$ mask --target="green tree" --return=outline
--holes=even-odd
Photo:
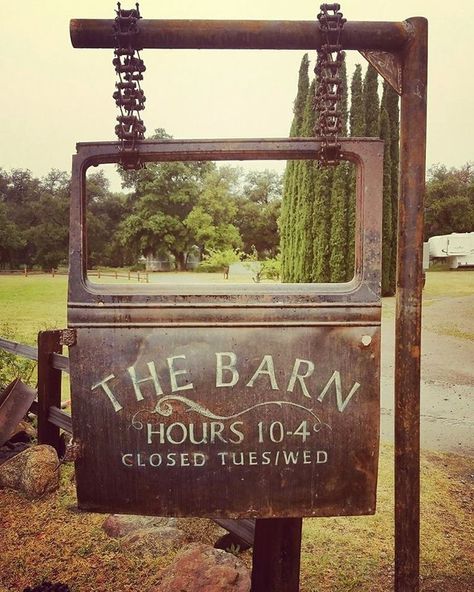
[[[347,196],[347,236],[346,259],[345,263],[346,273],[345,279],[348,281],[354,276],[355,252],[355,231],[356,203],[355,199],[356,189],[356,176],[353,167],[348,179],[348,185],[346,190]],[[351,82],[351,103],[349,115],[350,133],[351,137],[363,137],[365,133],[364,99],[363,95],[362,68],[360,64],[357,64]]]
[[[5,204],[0,201],[0,267],[11,269],[13,266],[16,258],[16,254],[25,246],[26,240],[22,234],[19,227],[9,219],[7,208]]]
[[[365,137],[379,137],[379,107],[378,84],[378,76],[374,67],[370,64],[368,64],[364,80],[363,91],[364,117],[365,133]]]
[[[295,211],[295,217],[297,221],[293,247],[291,251],[291,282],[312,282],[313,247],[315,239],[316,219],[320,212],[315,211],[316,183],[319,171],[317,162],[310,160],[298,161],[297,176],[297,184],[299,195],[298,211]],[[308,138],[314,134],[315,120],[314,102],[315,92],[315,81],[313,80],[308,89],[301,128],[301,135]]]
[[[136,190],[128,199],[133,202],[132,213],[121,223],[119,231],[120,243],[136,255],[154,255],[165,256],[168,252],[173,255],[180,270],[185,270],[187,255],[194,243],[194,237],[192,232],[184,222],[198,202],[206,173],[214,167],[213,163],[205,162],[164,162],[153,164],[134,175],[132,180],[127,181],[129,187],[132,183]]]
[[[233,223],[237,210],[235,195],[240,175],[240,169],[227,166],[213,169],[208,172],[204,178],[201,192],[195,205],[184,221],[184,224],[191,234],[193,243],[198,246],[201,252],[224,249],[242,247],[242,240],[238,229]]]
[[[288,161],[284,177],[282,209],[280,223],[280,227],[282,262],[282,281],[286,282],[293,281],[292,274],[292,255],[294,251],[295,240],[295,236],[297,232],[298,219],[297,215],[299,196],[299,161]],[[298,88],[293,110],[293,119],[290,131],[290,137],[296,137],[300,135],[309,86],[309,76],[308,74],[309,62],[308,54],[304,54],[300,66],[298,78]]]
[[[432,236],[448,234],[454,232],[472,232],[474,228],[474,164],[469,162],[459,168],[448,168],[444,165],[435,165],[429,169],[426,188],[425,211],[425,240]]]
[[[347,273],[346,268],[346,262],[348,246],[348,203],[350,199],[349,191],[350,174],[351,168],[348,163],[342,162],[334,168],[330,203],[331,211],[329,242],[329,273],[331,282],[345,282]],[[347,82],[347,75],[345,63],[341,69],[342,87],[342,95],[340,105],[342,124],[341,136],[347,136],[348,101]]]

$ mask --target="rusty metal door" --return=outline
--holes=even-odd
[[[87,510],[181,516],[238,517],[282,517],[369,514],[375,512],[379,433],[381,201],[383,144],[377,139],[342,140],[343,157],[355,163],[357,172],[356,257],[354,280],[341,284],[271,284],[161,287],[156,283],[134,287],[91,284],[86,276],[85,175],[88,166],[118,161],[117,143],[79,144],[73,163],[68,324],[77,334],[70,351],[73,429],[81,450],[76,466],[78,505]],[[286,140],[198,141],[146,141],[140,150],[143,161],[200,160],[313,159],[321,145],[311,138]]]

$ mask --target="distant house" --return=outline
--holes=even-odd
[[[428,240],[429,248],[429,254],[430,260],[435,259],[442,259],[446,261],[451,269],[474,266],[474,231],[467,233],[454,233],[432,237]]]

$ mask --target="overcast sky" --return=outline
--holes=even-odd
[[[69,19],[74,18],[113,18],[116,3],[111,0],[16,0],[2,0],[0,65],[2,77],[0,168],[29,168],[37,176],[45,175],[51,168],[69,170],[76,141],[114,140],[116,110],[112,96],[115,80],[111,50],[72,49],[69,36]],[[143,55],[147,69],[143,83],[147,101],[143,117],[149,133],[161,126],[176,138],[287,137],[289,130],[301,51],[144,50]],[[430,25],[428,107],[428,166],[438,162],[458,167],[473,158],[474,119],[473,114],[474,79],[472,71],[474,4],[465,0],[450,7],[436,0],[365,0],[342,3],[342,10],[348,20],[400,21],[411,16],[427,16]],[[311,20],[316,17],[320,3],[307,0],[141,0],[140,5],[143,18],[269,19]],[[365,61],[357,52],[348,52],[348,67]],[[123,8],[131,7],[135,3],[122,0]]]

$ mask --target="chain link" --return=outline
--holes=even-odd
[[[318,16],[323,42],[319,51],[315,68],[316,80],[316,87],[315,106],[316,114],[315,135],[322,139],[322,143],[319,160],[322,165],[336,165],[341,158],[341,146],[339,140],[339,135],[342,131],[343,125],[340,108],[343,82],[340,73],[345,57],[340,40],[343,26],[346,21],[340,11],[340,4],[322,4]]]
[[[118,123],[115,127],[115,131],[120,143],[120,163],[124,169],[136,169],[143,168],[138,151],[140,141],[144,139],[144,133],[146,129],[139,113],[145,108],[144,104],[146,99],[139,82],[143,79],[143,73],[146,69],[143,61],[140,57],[139,49],[135,47],[138,33],[138,21],[141,17],[138,2],[135,9],[123,10],[118,1],[114,26],[115,48],[113,63],[118,79],[113,97],[120,110],[120,114],[117,118]]]

